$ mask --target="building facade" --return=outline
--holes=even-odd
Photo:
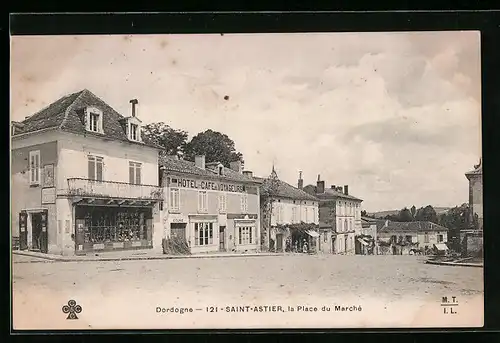
[[[322,230],[330,232],[329,251],[334,254],[344,254],[351,255],[355,254],[355,232],[361,230],[361,204],[362,200],[349,194],[348,185],[344,187],[333,185],[329,188],[325,188],[325,181],[320,180],[320,175],[318,175],[318,180],[316,186],[310,185],[304,187],[304,191],[316,197],[320,200],[319,205],[319,214],[320,226]]]
[[[251,172],[242,170],[241,162],[233,162],[230,169],[219,163],[205,163],[205,156],[196,156],[195,162],[180,160],[175,157],[166,157],[161,159],[160,166],[162,173],[162,183],[166,197],[161,214],[165,240],[175,237],[185,241],[191,253],[224,252],[256,252],[260,250],[259,182],[254,179]]]
[[[428,221],[404,222],[397,222],[386,220],[377,220],[377,237],[378,253],[382,255],[406,255],[414,253],[425,253],[430,252],[434,249],[447,249],[445,246],[448,240],[448,228],[442,226]]]
[[[275,190],[271,204],[271,208],[263,206],[261,206],[262,227],[270,228],[270,239],[274,242],[270,248],[277,252],[294,251],[303,251],[304,240],[307,244],[309,253],[320,251],[319,232],[318,233],[319,215],[319,199],[279,179],[273,167],[271,178],[266,179],[262,178],[255,178],[262,183],[261,188],[268,187],[270,182],[275,182]]]
[[[377,224],[375,219],[366,217],[361,217],[361,227],[357,227],[355,230],[355,253],[362,255],[377,255],[377,248],[376,244],[377,240]]]
[[[469,206],[471,210],[471,214],[470,223],[477,223],[476,229],[483,230],[483,191],[482,168],[482,164],[481,159],[478,165],[474,165],[474,170],[467,172],[465,175],[469,182]]]
[[[60,99],[21,122],[13,122],[11,135],[12,229],[12,237],[19,237],[20,249],[40,251],[45,253],[69,255],[115,250],[156,248],[161,249],[161,230],[158,204],[163,197],[163,191],[158,182],[158,147],[141,135],[141,122],[137,116],[137,100],[132,100],[131,115],[124,117],[87,89]]]

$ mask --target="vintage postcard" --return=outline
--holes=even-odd
[[[483,236],[481,140],[480,33],[476,31],[435,32],[230,34],[11,36],[11,208],[13,328],[17,330],[148,329],[392,328],[483,327]]]

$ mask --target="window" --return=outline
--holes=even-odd
[[[170,191],[169,201],[170,203],[170,208],[171,210],[176,211],[180,210],[180,193],[178,188],[171,188]]]
[[[208,210],[208,196],[207,191],[199,191],[198,194],[198,211],[203,212],[207,212]]]
[[[195,245],[202,246],[206,245],[213,244],[213,223],[211,222],[201,222],[199,223],[194,223],[195,229]]]
[[[136,141],[140,140],[139,139],[139,135],[138,134],[139,128],[137,124],[132,124],[131,122],[130,127],[130,139]]]
[[[225,193],[219,195],[219,210],[221,213],[225,213],[227,210],[227,198]]]
[[[241,211],[244,213],[248,212],[248,196],[246,194],[242,194],[244,195],[241,195]]]
[[[344,231],[349,231],[350,228],[349,228],[347,219],[345,219],[344,222]]]
[[[251,226],[240,226],[239,229],[239,243],[240,245],[251,244],[253,243],[253,227]]]
[[[441,234],[437,235],[437,239],[438,243],[440,243],[444,241],[443,236],[444,235]]]
[[[327,242],[327,232],[324,232],[323,234],[324,238],[324,242]]]
[[[131,184],[135,184],[140,185],[141,183],[141,164],[139,163],[133,162],[129,162],[129,183]]]
[[[159,201],[158,205],[159,211],[163,211],[164,207],[163,205],[163,201]]]
[[[103,181],[103,159],[104,158],[90,155],[88,157],[88,177],[90,180]]]
[[[218,175],[223,175],[223,166],[218,166]]]
[[[95,132],[99,132],[99,114],[95,113],[89,113],[89,130]]]
[[[29,154],[29,175],[30,185],[39,185],[40,183],[40,152],[41,151],[38,150],[34,151],[30,151]]]
[[[292,223],[296,223],[297,221],[297,209],[298,208],[294,207],[292,209]]]
[[[424,243],[429,243],[429,236],[427,232],[424,234]]]
[[[339,219],[338,224],[338,231],[336,232],[342,232],[342,221],[343,220]]]
[[[306,206],[305,211],[305,222],[308,223],[309,221],[309,210]]]

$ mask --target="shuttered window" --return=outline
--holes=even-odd
[[[139,186],[142,182],[141,181],[141,164],[139,163],[133,162],[129,162],[129,183],[134,184],[138,184]]]
[[[93,156],[89,155],[88,158],[88,178],[92,180],[103,181],[103,158],[101,157]]]

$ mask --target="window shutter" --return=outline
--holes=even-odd
[[[141,165],[137,164],[136,167],[135,171],[136,173],[136,184],[140,185],[141,183]]]
[[[101,181],[103,180],[103,164],[102,160],[97,160],[96,163],[96,180]]]
[[[130,184],[134,184],[134,167],[132,163],[130,163],[129,166],[129,182]]]
[[[93,157],[89,157],[88,162],[88,177],[89,179],[94,180],[96,179],[95,170],[96,170],[95,165],[95,161]]]

